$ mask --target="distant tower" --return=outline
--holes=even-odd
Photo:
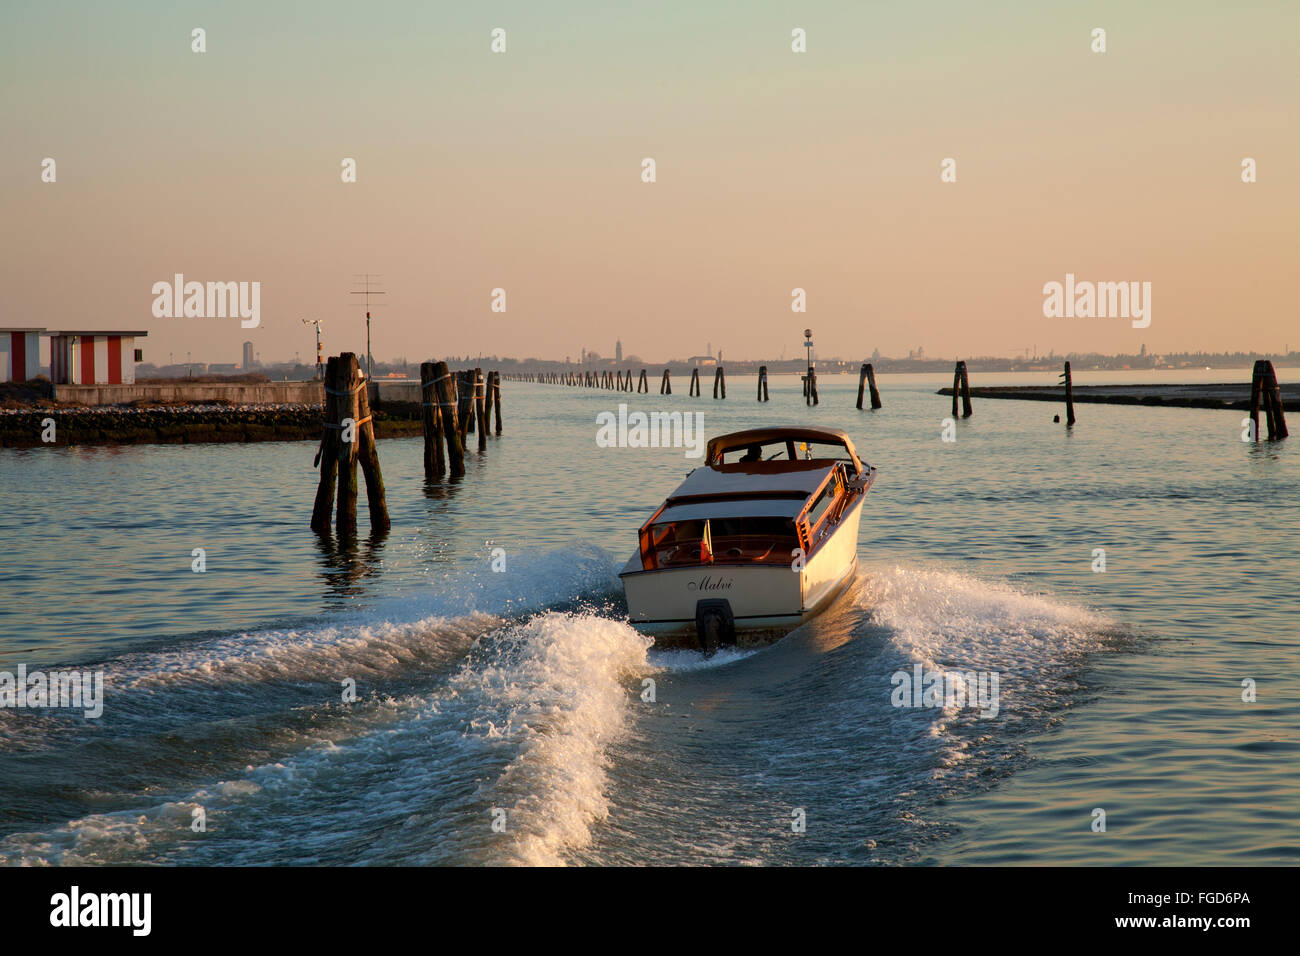
[[[616,363],[621,364],[623,360],[623,351],[622,349],[621,340],[616,340],[616,348],[615,353]]]
[[[1144,357],[1147,353],[1145,342],[1141,346],[1140,355]]]
[[[873,361],[880,361],[880,355],[878,347],[873,350],[872,357]]]
[[[586,365],[586,351],[583,347],[581,354],[581,364]]]
[[[243,344],[243,368],[246,370],[251,369],[255,363],[253,342],[246,340]]]

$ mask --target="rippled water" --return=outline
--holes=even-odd
[[[980,401],[951,444],[939,440],[949,401],[932,393],[943,377],[882,377],[883,411],[854,411],[855,380],[823,378],[821,407],[805,410],[795,380],[774,380],[770,404],[752,402],[753,379],[732,378],[727,402],[505,383],[506,434],[470,460],[465,482],[425,487],[418,438],[381,443],[393,534],[347,553],[319,545],[307,528],[315,482],[312,443],[1,451],[0,670],[76,665],[105,671],[104,716],[0,708],[0,859],[12,863],[174,862],[179,863],[1294,863],[1300,854],[1298,587],[1300,583],[1300,446],[1241,443],[1240,412],[1081,405],[1073,433],[1051,423],[1052,404]],[[702,411],[708,435],[768,423],[808,421],[845,427],[880,474],[861,521],[862,575],[845,601],[769,649],[717,655],[657,651],[628,626],[615,571],[635,545],[635,528],[693,465],[678,449],[598,449],[595,416],[622,401],[635,408]],[[892,675],[913,668],[1000,674],[1000,711],[891,707]],[[192,548],[206,550],[207,573],[191,572]],[[492,548],[505,549],[506,572],[491,571]],[[1257,702],[1242,702],[1244,678],[1257,681]],[[1106,810],[1107,832],[1092,832],[1093,809]],[[1106,549],[1106,573],[1092,572],[1094,548]],[[345,704],[340,682],[351,678],[360,699]],[[195,808],[205,810],[207,832],[191,829]]]

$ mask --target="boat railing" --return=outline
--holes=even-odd
[[[795,521],[800,532],[801,544],[806,555],[810,555],[813,550],[825,536],[828,530],[840,520],[852,499],[848,477],[847,463],[842,463],[830,472],[818,488],[809,498],[809,503]],[[816,520],[812,522],[810,511],[819,501],[832,483],[834,483],[834,499]]]

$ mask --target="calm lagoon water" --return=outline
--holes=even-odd
[[[347,864],[430,863],[1295,864],[1300,857],[1300,444],[1243,444],[1239,412],[1081,405],[1073,432],[1051,422],[1054,404],[979,400],[952,444],[940,441],[945,376],[882,376],[884,410],[855,411],[856,377],[827,376],[818,409],[805,409],[795,379],[773,379],[771,403],[755,404],[753,378],[731,378],[727,402],[504,383],[505,434],[470,459],[464,482],[424,485],[419,438],[380,444],[393,531],[343,553],[310,534],[314,443],[0,450],[0,670],[73,666],[105,672],[105,713],[0,709],[0,860],[9,863]],[[700,411],[707,435],[765,424],[812,422],[845,428],[880,474],[862,517],[860,580],[833,610],[766,649],[717,655],[657,651],[627,625],[616,571],[635,545],[635,528],[695,463],[679,449],[598,449],[595,417],[623,401],[633,409]],[[927,669],[999,673],[1000,711],[891,707],[892,675],[920,663]],[[1084,382],[1232,380],[1219,372],[1079,374]],[[977,385],[1056,380],[1044,376],[978,376]],[[192,549],[205,549],[207,572],[191,572]],[[1105,809],[1107,832],[1092,832],[1093,809]],[[1257,701],[1242,702],[1242,680],[1256,681]],[[491,570],[493,548],[505,550],[506,571]],[[1093,572],[1094,549],[1106,549],[1106,572]],[[341,682],[351,679],[359,699],[344,703]],[[505,832],[493,831],[493,808],[504,810]],[[655,701],[642,701],[644,679],[654,679]],[[207,832],[190,827],[201,806]]]

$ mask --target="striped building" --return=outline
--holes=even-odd
[[[0,382],[26,382],[39,375],[40,339],[43,329],[33,328],[0,328]]]
[[[50,379],[55,384],[133,384],[135,380],[135,365],[141,355],[134,345],[135,339],[147,336],[146,331],[67,331],[50,332]]]

